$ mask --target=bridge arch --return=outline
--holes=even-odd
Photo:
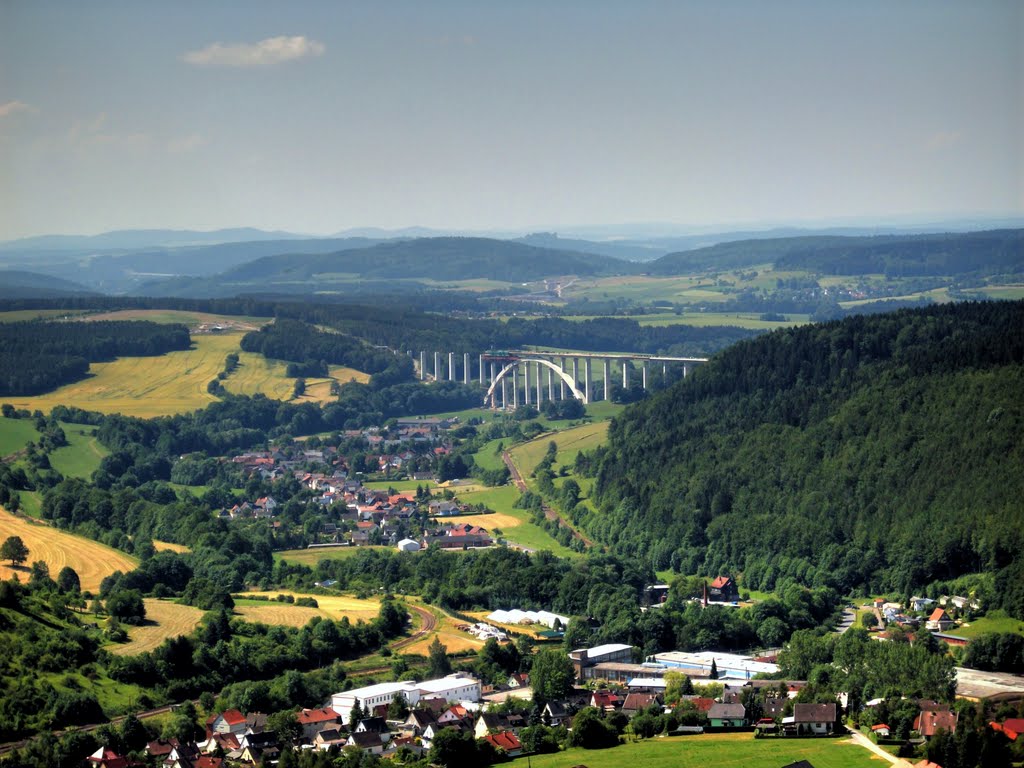
[[[568,387],[574,397],[587,405],[586,395],[578,389],[576,381],[562,369],[550,361],[540,358],[522,358],[504,366],[492,382],[486,393],[484,401],[485,405],[489,403],[495,407],[496,393],[495,391],[504,377],[520,364],[535,363],[553,370]],[[529,387],[528,380],[525,385]]]

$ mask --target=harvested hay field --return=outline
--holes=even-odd
[[[154,539],[152,543],[157,551],[167,551],[181,554],[191,552],[190,548],[184,545],[157,540]]]
[[[438,523],[468,524],[479,526],[489,531],[496,529],[507,530],[522,525],[522,520],[505,513],[496,512],[492,514],[473,515],[445,516],[432,518]]]
[[[168,324],[180,323],[194,329],[201,325],[218,325],[225,329],[256,330],[271,319],[236,316],[217,315],[209,313],[163,309],[136,309],[132,310],[122,310],[89,315],[81,319],[89,321],[112,320],[146,320],[151,322]]]
[[[130,642],[108,646],[110,652],[119,655],[132,655],[156,649],[165,639],[190,634],[199,624],[204,612],[194,607],[152,598],[144,598],[147,624],[128,628]]]
[[[74,405],[90,410],[148,418],[184,413],[205,407],[219,399],[207,391],[207,385],[223,370],[225,357],[232,352],[239,355],[239,366],[222,382],[225,389],[234,394],[250,395],[259,393],[271,398],[286,401],[292,399],[295,379],[286,377],[286,363],[239,350],[242,333],[236,331],[216,334],[197,334],[192,337],[192,348],[154,357],[123,357],[110,362],[90,364],[90,377],[39,396],[9,399],[15,407],[47,412],[57,405]],[[302,399],[310,401],[330,399],[331,378],[307,379],[310,395]],[[368,379],[365,374],[335,365],[330,370],[341,384],[352,379]]]
[[[79,537],[41,523],[33,523],[12,514],[0,506],[0,542],[11,536],[20,536],[29,550],[28,564],[42,559],[47,564],[54,579],[63,567],[70,566],[78,573],[83,591],[98,592],[102,579],[116,571],[127,572],[136,569],[137,561],[129,555],[91,540]],[[0,564],[0,579],[9,579],[15,572],[22,581],[27,580],[28,574],[27,566],[14,570],[6,560]]]
[[[380,601],[373,599],[362,599],[346,596],[333,596],[311,595],[287,591],[271,591],[267,592],[249,592],[237,594],[235,612],[250,621],[274,625],[300,627],[316,616],[339,620],[346,615],[352,623],[359,621],[369,621],[377,617],[380,607]],[[315,608],[296,605],[272,600],[246,600],[245,598],[257,595],[273,598],[280,594],[290,595],[295,598],[311,597],[317,601],[319,607]]]

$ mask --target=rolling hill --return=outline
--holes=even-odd
[[[96,295],[96,292],[79,283],[49,275],[18,270],[0,270],[0,298],[5,299],[30,298],[52,298],[70,296],[79,296]]]
[[[820,274],[843,275],[884,274],[894,276],[929,276],[1015,274],[1024,273],[1024,228],[980,232],[848,237],[820,235],[771,239],[744,240],[718,244],[704,248],[668,254],[645,266],[649,274],[662,276],[688,274],[699,271],[737,269],[771,263],[779,270],[804,270]]]
[[[322,254],[295,253],[267,256],[233,267],[212,278],[189,283],[184,281],[143,286],[148,295],[194,295],[193,291],[204,291],[203,295],[221,295],[321,289],[332,284],[369,281],[408,280],[441,280],[452,281],[480,279],[518,283],[565,275],[587,276],[625,274],[635,271],[634,264],[612,257],[529,245],[516,242],[484,238],[435,237],[383,242],[369,247],[354,248]]]
[[[1020,616],[1024,587],[1024,446],[1018,437],[1024,425],[1024,301],[941,305],[777,331],[727,348],[685,381],[634,406],[613,421],[594,490],[601,509],[581,521],[590,535],[622,552],[650,558],[657,569],[672,566],[684,573],[742,573],[747,588],[770,589],[792,582],[874,593],[916,589],[978,573],[996,574],[991,600]]]

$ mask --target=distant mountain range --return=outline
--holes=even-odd
[[[549,231],[516,237],[422,236],[434,230],[413,227],[405,230],[351,229],[344,237],[320,238],[243,228],[211,232],[150,230],[112,232],[94,236],[45,236],[0,243],[0,269],[17,270],[76,282],[75,290],[120,294],[208,297],[267,292],[310,293],[359,283],[366,291],[378,290],[378,282],[415,281],[486,279],[507,282],[530,282],[570,275],[584,277],[624,274],[679,275],[703,271],[746,268],[769,263],[826,274],[986,274],[1021,271],[1021,229],[945,234],[894,234],[883,229],[846,228],[810,233],[793,228],[600,241],[565,237]]]
[[[48,275],[17,270],[0,270],[0,299],[47,298],[54,298],[70,296],[80,296],[97,295],[97,292],[77,283]]]

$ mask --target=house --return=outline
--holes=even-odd
[[[510,757],[515,757],[522,753],[523,748],[517,736],[512,731],[500,731],[495,733],[487,733],[483,738],[497,750],[501,750]]]
[[[747,726],[746,713],[744,706],[738,703],[733,704],[715,703],[708,711],[709,726],[716,728],[734,728],[743,727]]]
[[[509,688],[516,689],[529,687],[529,675],[525,673],[517,673],[519,672],[511,674],[506,683]]]
[[[602,662],[633,662],[633,647],[625,644],[606,644],[594,647],[574,650],[568,654],[576,671],[577,679],[584,679],[583,670]]]
[[[737,602],[739,599],[739,594],[737,586],[734,580],[728,576],[719,576],[711,582],[707,589],[707,594],[706,601],[711,602]]]
[[[1024,718],[1009,718],[1001,723],[994,722],[990,722],[989,725],[993,730],[1003,733],[1010,741],[1015,741],[1024,734]]]
[[[347,736],[342,735],[341,731],[337,728],[329,728],[318,732],[313,739],[313,744],[315,748],[322,751],[326,751],[335,746],[345,746],[347,741]]]
[[[404,724],[405,730],[409,731],[418,736],[422,734],[428,726],[437,723],[437,716],[431,709],[415,709],[410,711],[408,716]]]
[[[956,626],[955,623],[942,608],[936,608],[929,617],[926,623],[926,629],[937,631],[944,632]]]
[[[913,730],[917,731],[926,739],[932,738],[939,729],[952,733],[956,730],[958,719],[958,714],[950,711],[922,710],[913,723]]]
[[[237,736],[243,734],[247,729],[246,717],[237,709],[230,709],[218,714],[211,715],[206,722],[207,734],[233,734]]]
[[[628,694],[623,702],[621,710],[625,714],[631,716],[643,711],[652,705],[661,703],[660,696],[656,693],[644,693],[632,692]]]
[[[837,707],[835,703],[817,704],[808,704],[800,703],[794,705],[792,716],[783,718],[782,723],[785,735],[826,735],[832,733],[835,725],[837,714]]]
[[[891,733],[890,727],[886,724],[882,723],[871,726],[872,733],[879,738],[888,738]]]
[[[469,713],[467,709],[460,705],[452,705],[439,715],[437,719],[438,724],[445,725],[458,721],[462,721],[469,717]]]
[[[384,717],[374,717],[363,718],[357,723],[354,733],[376,733],[381,735],[382,742],[390,741],[390,730]]]
[[[90,768],[128,768],[137,764],[109,749],[105,747],[101,747],[86,758]]]
[[[405,552],[413,552],[418,551],[422,548],[419,543],[413,539],[405,538],[398,542],[397,547],[398,551]]]
[[[608,712],[614,712],[622,703],[622,699],[616,694],[606,690],[593,691],[590,702],[590,706]]]
[[[474,729],[475,738],[483,738],[489,733],[494,733],[504,731],[516,732],[527,725],[525,718],[520,714],[485,713],[480,714]]]
[[[551,701],[546,704],[542,714],[542,720],[546,723],[550,723],[551,726],[559,726],[571,720],[572,716],[564,702],[558,701]]]
[[[384,751],[384,743],[380,733],[375,731],[352,732],[346,742],[346,746],[353,746],[358,748],[367,753],[378,755]]]
[[[312,742],[318,732],[336,727],[341,721],[340,715],[330,707],[314,709],[303,709],[296,713],[296,720],[302,728],[304,737]]]

